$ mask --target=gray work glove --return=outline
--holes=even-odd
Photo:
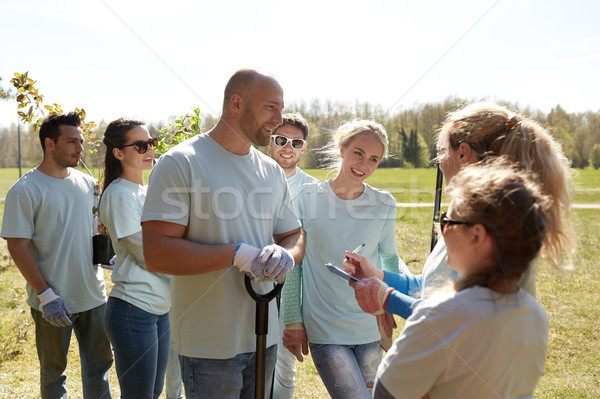
[[[39,309],[42,313],[43,318],[49,322],[52,325],[56,327],[67,327],[72,324],[70,319],[71,313],[61,298],[55,294],[51,288],[48,288],[37,295],[40,302]]]
[[[284,248],[274,244],[266,246],[262,250],[253,246],[241,242],[238,246],[234,254],[233,265],[237,267],[244,272],[256,282],[265,281],[274,281],[283,282],[286,273],[293,268],[294,262],[290,252]]]
[[[266,280],[276,281],[279,283],[283,283],[286,273],[292,270],[294,266],[294,260],[290,251],[276,244],[271,244],[263,248],[259,256],[260,261],[266,264],[264,273]]]

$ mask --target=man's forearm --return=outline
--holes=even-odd
[[[297,233],[294,233],[278,240],[275,237],[275,243],[286,249],[290,250],[294,259],[295,265],[299,264],[303,258],[305,253],[305,249],[306,241],[304,232],[300,229]]]
[[[205,273],[225,268],[231,266],[234,254],[237,244],[211,245],[206,245],[197,243],[181,238],[162,236],[148,240],[144,236],[144,252],[147,269],[152,272],[164,273],[174,275],[193,275]]]
[[[29,250],[28,245],[29,241],[19,241],[25,239],[15,239],[9,238],[7,241],[7,245],[11,256],[18,268],[20,272],[28,283],[37,294],[48,288],[48,286],[41,272],[37,262]]]

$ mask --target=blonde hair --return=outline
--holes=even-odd
[[[448,156],[448,150],[456,150],[464,141],[478,154],[479,161],[493,157],[502,156],[523,169],[532,171],[545,194],[549,195],[552,200],[551,207],[547,210],[548,226],[548,238],[545,245],[544,258],[554,265],[570,266],[575,248],[575,240],[570,218],[570,190],[572,186],[569,161],[563,152],[560,144],[538,123],[504,107],[493,103],[474,103],[449,114],[438,134],[438,163]]]
[[[388,157],[388,150],[389,142],[386,130],[380,123],[370,120],[355,120],[341,124],[333,133],[331,141],[326,147],[321,150],[324,155],[325,164],[325,168],[339,169],[341,166],[341,159],[340,148],[346,148],[357,138],[364,135],[371,134],[379,140],[383,147],[382,160]]]

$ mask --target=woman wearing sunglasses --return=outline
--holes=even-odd
[[[388,140],[386,132],[380,124],[372,121],[360,120],[341,125],[334,134],[327,153],[337,170],[337,176],[331,180],[304,185],[294,200],[306,237],[306,252],[301,264],[290,273],[299,273],[302,289],[294,300],[287,298],[283,303],[287,323],[282,342],[300,360],[308,353],[307,342],[315,365],[331,397],[347,399],[370,398],[376,370],[383,354],[380,345],[391,345],[391,328],[380,333],[376,319],[362,311],[354,299],[354,293],[345,280],[330,272],[325,264],[331,262],[338,265],[342,264],[344,251],[361,247],[361,253],[378,267],[394,273],[409,271],[398,256],[395,233],[396,225],[396,201],[390,193],[372,187],[364,182],[387,155]],[[286,277],[293,281],[293,276]]]
[[[440,131],[437,142],[438,154],[437,159],[447,184],[451,184],[454,177],[464,166],[503,155],[519,167],[533,172],[540,183],[545,194],[550,195],[554,200],[548,213],[548,232],[547,245],[555,263],[561,265],[570,263],[574,249],[574,237],[570,221],[570,192],[571,180],[568,161],[559,143],[543,128],[535,122],[504,107],[491,103],[475,103],[449,114]],[[448,267],[446,261],[447,253],[445,240],[442,236],[424,264],[423,275],[404,275],[380,272],[370,264],[350,255],[352,261],[344,263],[344,270],[360,279],[374,276],[396,289],[384,298],[385,310],[405,318],[409,317],[417,300],[425,298],[438,287],[459,279],[460,273]],[[533,262],[523,275],[519,285],[535,297],[535,276]]]
[[[447,190],[451,198],[449,210],[441,219],[441,228],[447,250],[447,265],[462,276],[445,293],[439,292],[419,303],[400,335],[378,368],[374,398],[378,399],[399,398],[533,398],[533,391],[544,370],[548,338],[548,321],[542,306],[518,285],[520,279],[540,250],[553,266],[560,268],[552,253],[556,248],[549,246],[549,222],[553,199],[543,193],[536,176],[503,159],[497,159],[491,162],[466,166],[454,177]],[[361,285],[368,289],[379,289],[378,279],[371,277],[364,280],[366,284],[352,283],[355,287]]]
[[[117,264],[112,273],[113,288],[108,299],[105,314],[105,329],[113,347],[116,370],[120,386],[122,398],[160,397],[162,390],[170,348],[170,331],[169,320],[170,298],[169,280],[161,275],[147,271],[143,254],[141,226],[141,216],[147,188],[143,180],[143,171],[152,169],[157,138],[151,138],[143,122],[118,118],[107,126],[103,141],[106,146],[103,192],[101,197],[100,214],[101,221],[107,229],[117,256]]]

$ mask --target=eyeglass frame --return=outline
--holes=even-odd
[[[271,135],[271,139],[273,139],[274,144],[278,147],[284,148],[288,143],[289,141],[292,149],[297,150],[301,150],[303,149],[306,143],[306,139],[292,138],[294,139],[281,135],[280,135],[275,134]],[[284,144],[282,145],[278,144],[276,139],[280,137],[286,140]],[[301,148],[296,148],[294,145],[295,140],[296,141],[299,141],[303,144],[299,147]]]
[[[447,226],[458,225],[463,225],[470,226],[474,225],[474,223],[466,221],[457,220],[451,219],[447,216],[447,211],[443,211],[440,216],[440,221],[439,219],[440,227],[443,234]]]
[[[117,148],[121,148],[133,146],[136,151],[140,154],[144,154],[148,151],[148,147],[151,146],[152,148],[156,148],[158,144],[158,139],[156,138],[151,138],[147,140],[138,140],[131,144],[120,146]]]

